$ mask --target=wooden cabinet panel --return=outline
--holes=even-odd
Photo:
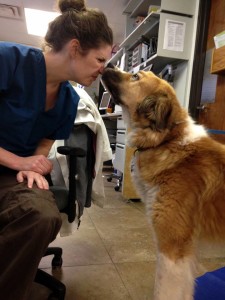
[[[214,49],[212,55],[211,72],[213,74],[218,74],[225,75],[225,46],[221,47],[217,49]]]
[[[225,131],[225,117],[224,119],[225,112],[225,75],[218,75],[216,91],[215,102],[211,104],[208,104],[206,109],[199,114],[199,120],[198,118],[199,123],[204,124],[207,128],[212,129],[221,130]],[[225,29],[225,19],[224,15],[225,7],[225,0],[212,0],[211,3],[210,17],[208,33],[207,44],[207,50],[215,47],[213,37]],[[216,58],[216,64],[215,68],[220,69],[225,63],[225,46],[216,50],[217,57]],[[225,140],[224,136],[219,135],[215,137],[223,142]]]
[[[225,30],[225,19],[224,15],[225,9],[225,1],[223,0],[211,0],[211,5],[210,18],[208,34],[207,45],[207,49],[211,49],[214,48],[214,41],[213,37],[217,34]]]

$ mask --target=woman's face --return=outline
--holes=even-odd
[[[112,47],[109,45],[104,45],[97,49],[93,49],[89,50],[87,54],[84,55],[82,52],[78,51],[73,61],[72,68],[73,76],[73,80],[78,83],[84,86],[90,86],[97,78],[99,74],[102,74],[106,61],[110,59],[111,55]]]

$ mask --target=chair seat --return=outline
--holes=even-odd
[[[68,205],[68,196],[69,192],[67,188],[66,187],[58,186],[50,186],[50,189],[53,193],[55,197],[56,203],[59,210],[59,211],[63,211]]]

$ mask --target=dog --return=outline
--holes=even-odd
[[[151,223],[155,239],[157,251],[157,261],[154,292],[154,300],[192,300],[194,295],[196,267],[196,250],[200,240],[221,241],[225,238],[225,146],[211,138],[204,127],[195,123],[186,110],[182,108],[176,96],[175,90],[169,83],[150,72],[140,71],[134,75],[109,66],[104,69],[101,81],[111,95],[115,103],[121,105],[124,117],[128,127],[127,144],[135,149],[133,160],[132,177],[138,193],[146,205],[147,215]]]

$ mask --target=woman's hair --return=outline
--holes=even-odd
[[[79,40],[82,50],[85,52],[91,49],[95,49],[99,48],[103,44],[109,45],[113,45],[113,36],[112,29],[109,27],[108,22],[104,13],[97,9],[92,9],[86,8],[85,0],[58,0],[58,7],[61,13],[61,14],[52,21],[49,25],[47,33],[45,37],[45,41],[44,46],[50,47],[52,49],[56,52],[60,51],[64,46],[68,42],[72,39],[76,39]]]

